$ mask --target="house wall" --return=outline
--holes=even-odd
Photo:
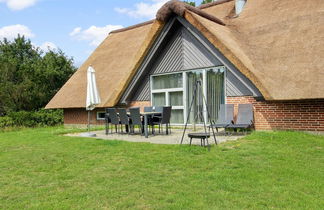
[[[74,125],[78,126],[81,125],[83,126],[87,124],[88,122],[88,112],[83,108],[73,108],[71,109],[64,109],[64,125]],[[97,116],[96,115],[98,111],[104,111],[104,109],[96,109],[90,112],[91,116],[90,119],[91,125],[104,125],[105,121],[103,120],[97,120]]]
[[[235,110],[235,117],[238,109],[238,104],[251,103],[253,104],[255,123],[255,130],[294,130],[317,131],[324,131],[324,99],[314,100],[307,100],[285,101],[259,101],[252,97],[244,96],[246,97],[227,97],[227,104],[234,104]]]
[[[64,125],[72,125],[84,127],[88,122],[88,112],[83,108],[71,108],[67,109],[64,109]],[[97,120],[97,112],[106,111],[103,109],[96,109],[90,112],[90,119],[91,125],[104,125],[106,121],[102,120]],[[150,106],[150,101],[133,101],[135,102],[131,102],[127,108],[134,107],[140,107],[141,111],[144,111],[144,107],[146,106]]]
[[[238,108],[238,104],[242,104],[249,103],[253,104],[254,114],[254,125],[256,130],[293,130],[316,131],[324,131],[324,99],[320,100],[308,100],[286,101],[272,101],[258,100],[254,97],[250,96],[243,96],[237,97],[227,96],[226,100],[227,104],[234,104],[234,115],[236,120]],[[144,102],[141,101],[137,102],[133,102],[132,105],[135,106],[149,106],[150,102],[148,101]]]
[[[134,101],[130,103],[128,107],[128,108],[135,107],[139,107],[142,112],[144,111],[144,107],[147,106],[151,106],[151,102],[149,101]]]
[[[227,104],[234,104],[235,119],[238,111],[238,104],[250,103],[253,104],[254,114],[254,124],[256,130],[292,130],[315,131],[324,131],[324,99],[314,100],[281,101],[260,101],[255,98],[250,96],[236,97],[227,96]],[[87,125],[88,114],[84,109],[64,109],[64,125]],[[128,107],[140,107],[142,111],[145,106],[150,106],[150,101],[133,101]],[[99,109],[91,112],[91,125],[101,125],[105,123],[103,121],[96,120],[96,111],[103,111]]]

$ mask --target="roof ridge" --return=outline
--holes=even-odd
[[[196,7],[194,7],[184,2],[181,2],[177,0],[171,0],[164,4],[158,11],[156,15],[156,19],[160,21],[167,22],[170,17],[174,13],[180,16],[180,17],[184,17],[185,11],[190,11],[196,14],[216,23],[224,26],[226,25],[223,21],[212,15]]]
[[[143,26],[153,23],[155,20],[154,18],[153,20],[151,20],[137,24],[133,25],[123,28],[111,31],[109,34],[117,33],[126,31],[130,30]]]
[[[225,25],[225,23],[216,17],[201,10],[209,7],[228,2],[232,1],[234,0],[221,0],[202,5],[198,7],[194,7],[184,2],[181,2],[177,0],[171,0],[164,4],[158,11],[156,15],[156,19],[159,20],[166,22],[172,12],[175,13],[183,18],[185,10],[188,10],[194,13],[212,21],[222,25]],[[153,23],[155,19],[147,21],[137,24],[133,25],[123,28],[111,31],[109,34],[118,33],[130,30],[147,25]],[[167,12],[167,14],[161,14],[165,12]]]
[[[214,6],[225,3],[232,1],[235,1],[233,0],[217,0],[219,1],[210,2],[212,3],[203,4],[197,7],[197,8],[202,9],[204,9]]]

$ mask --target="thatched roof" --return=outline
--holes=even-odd
[[[217,48],[246,76],[253,82],[267,100],[290,100],[324,98],[324,4],[323,0],[292,0],[288,1],[276,0],[248,0],[241,14],[235,18],[234,9],[234,1],[227,0],[222,1],[195,8],[176,1],[172,1],[163,6],[157,14],[157,20],[111,33],[63,87],[50,102],[46,108],[62,108],[85,107],[86,83],[86,69],[91,64],[96,70],[97,80],[102,101],[98,107],[115,106],[151,45],[170,16],[175,14],[183,17],[196,28]]]
[[[96,72],[96,80],[102,103],[97,107],[108,107],[113,106],[117,103],[122,91],[127,85],[132,77],[149,47],[150,43],[158,33],[160,27],[158,22],[154,26],[152,22],[147,22],[146,24],[142,24],[137,27],[132,27],[117,31],[112,32],[97,48],[85,62],[73,75],[45,107],[49,109],[54,108],[78,108],[85,107],[87,79],[87,69],[89,65],[92,65]]]
[[[248,0],[240,16],[236,18],[231,18],[235,14],[233,13],[234,1],[226,3],[217,6],[206,8],[205,11],[216,15],[225,22],[226,27],[220,27],[212,22],[196,16],[197,21],[207,28],[212,35],[209,38],[210,42],[219,39],[231,53],[224,53],[259,89],[265,98],[269,100],[286,100],[307,99],[324,98],[324,0],[291,0],[287,1],[279,0]]]

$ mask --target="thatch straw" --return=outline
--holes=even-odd
[[[181,17],[183,17],[185,13],[186,10],[188,10],[205,18],[221,25],[225,26],[225,23],[216,17],[201,10],[186,3],[175,0],[171,0],[162,6],[158,12],[157,11],[156,19],[165,22],[167,22],[173,14],[175,14]]]
[[[143,22],[139,24],[134,25],[127,27],[111,31],[110,34],[122,32],[136,28],[141,27],[146,25],[151,24],[155,21],[154,20],[150,20],[150,21]]]
[[[217,1],[205,4],[203,4],[197,7],[200,9],[203,9],[218,5],[232,1],[235,1],[233,0],[219,0]]]

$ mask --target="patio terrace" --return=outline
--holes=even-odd
[[[104,130],[97,131],[93,131],[90,133],[95,133],[97,137],[90,137],[92,138],[108,140],[119,140],[131,142],[145,142],[155,144],[180,144],[181,139],[183,131],[183,129],[176,128],[176,129],[172,128],[171,134],[167,135],[163,134],[159,134],[157,130],[155,135],[150,134],[148,138],[147,137],[146,139],[144,135],[137,134],[115,133],[110,134],[106,135]],[[231,135],[227,136],[223,135],[216,135],[217,142],[220,143],[228,141],[232,141],[244,137],[244,135]],[[188,133],[193,132],[200,132],[204,131],[200,128],[195,131],[192,130],[194,129],[189,128],[186,132],[183,144],[189,144],[189,142]],[[83,133],[77,133],[67,134],[67,136],[84,137],[85,132],[81,132]],[[193,139],[192,144],[199,145],[200,145],[200,140],[198,139]],[[209,137],[209,142],[210,144],[214,144],[214,140],[212,136],[210,139]]]

